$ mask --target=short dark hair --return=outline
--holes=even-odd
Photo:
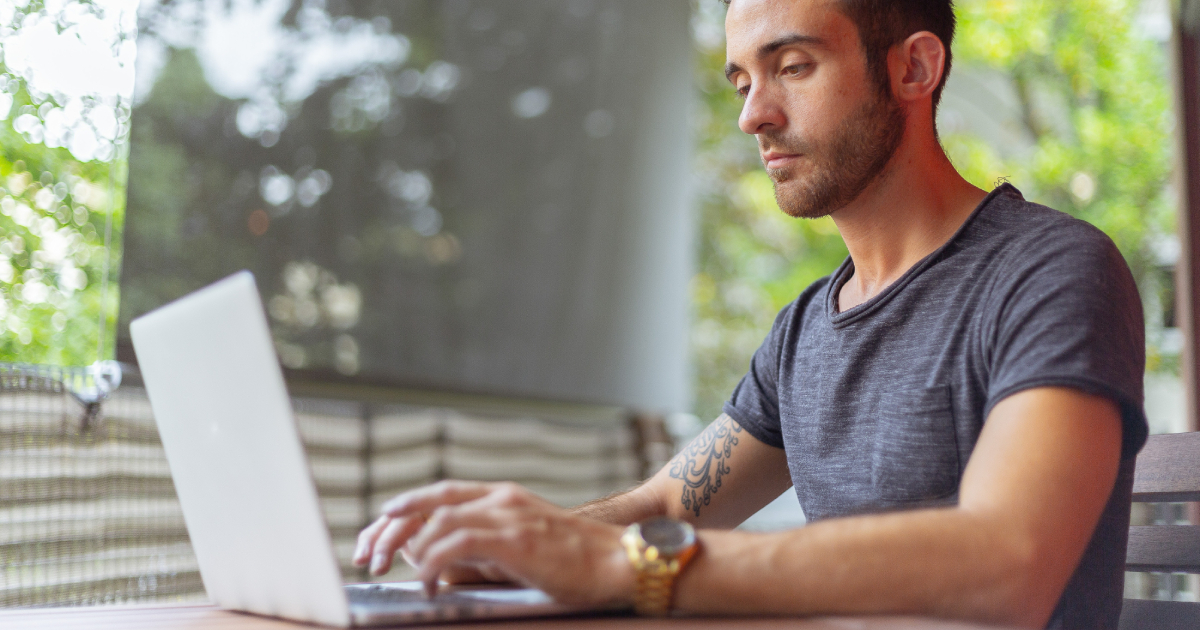
[[[890,49],[914,33],[928,30],[940,39],[945,49],[945,62],[942,76],[932,95],[933,109],[935,113],[951,67],[951,49],[956,23],[952,0],[836,0],[837,8],[856,25],[867,61],[868,74],[882,92],[891,87],[887,71],[887,56]],[[731,0],[723,0],[727,5]]]
[[[945,49],[945,61],[942,76],[932,95],[933,107],[935,112],[950,71],[952,58],[951,49],[956,23],[952,0],[837,0],[838,9],[857,26],[867,60],[867,70],[881,90],[888,90],[887,57],[889,50],[916,32],[929,31],[940,39]]]

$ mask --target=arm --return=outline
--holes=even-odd
[[[814,613],[910,613],[1043,627],[1086,548],[1115,482],[1121,446],[1121,425],[1118,407],[1110,400],[1063,388],[1040,388],[1019,393],[1000,402],[990,414],[964,474],[957,507],[831,520],[781,534],[759,535],[737,532],[701,532],[702,552],[681,577],[676,599],[679,608],[695,612]]]
[[[1082,555],[1113,487],[1119,463],[1122,428],[1115,402],[1067,388],[1040,388],[1017,393],[998,404],[989,416],[965,472],[956,507],[829,520],[778,534],[701,531],[701,551],[677,582],[676,608],[693,613],[904,613],[1043,627]],[[630,602],[635,579],[619,542],[620,527],[567,513],[510,484],[450,482],[400,495],[385,507],[395,522],[430,512],[432,516],[407,545],[421,578],[431,584],[444,570],[457,564],[488,564],[523,583],[538,586],[561,601],[575,603]]]
[[[665,515],[688,520],[699,526],[734,527],[782,493],[791,483],[783,450],[764,444],[746,432],[727,415],[722,414],[653,477],[635,488],[586,503],[569,510],[573,515],[614,525],[626,525],[652,516]],[[395,517],[385,514],[360,534],[353,562],[360,567],[371,563],[371,572],[380,575],[389,571],[393,555],[424,525],[424,516]],[[442,577],[451,582],[472,582],[507,579],[508,575],[485,566],[479,566],[480,572],[459,566]]]
[[[574,514],[613,524],[625,525],[654,516],[664,515],[685,520],[702,527],[735,527],[791,486],[785,451],[763,443],[745,431],[728,415],[722,414],[649,480],[631,490],[586,503],[571,510]]]

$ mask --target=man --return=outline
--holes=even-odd
[[[1007,183],[988,194],[960,177],[937,142],[935,110],[949,68],[954,19],[950,0],[733,0],[726,18],[728,78],[745,101],[738,125],[757,138],[781,208],[793,217],[833,216],[851,256],[834,274],[811,285],[781,313],[720,417],[652,479],[632,490],[564,512],[514,485],[447,482],[399,495],[361,536],[356,561],[382,573],[400,549],[425,580],[510,579],[536,586],[569,603],[634,602],[643,610],[700,613],[907,613],[1035,627],[1115,628],[1120,608],[1133,460],[1148,431],[1142,410],[1143,323],[1134,281],[1111,240],[1085,223],[1026,201]],[[811,523],[797,530],[768,534],[728,531],[793,484]],[[622,535],[622,527],[659,515],[677,520],[649,522]],[[702,527],[693,545],[681,520]]]

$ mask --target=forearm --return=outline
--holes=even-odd
[[[775,498],[791,484],[784,451],[762,443],[745,431],[727,415],[722,414],[652,477],[634,489],[578,506],[571,512],[608,523],[623,525],[656,516],[667,516],[688,521],[698,527],[734,527]]]
[[[633,489],[587,503],[572,509],[575,514],[612,524],[625,525],[656,516],[667,516],[688,521],[699,527],[734,527],[782,492],[791,484],[784,451],[764,444],[745,432],[729,415],[722,414],[652,477]]]
[[[814,614],[912,614],[1039,627],[1044,624],[1063,585],[1032,584],[1045,576],[1034,579],[1032,538],[1005,532],[1000,519],[983,517],[953,508],[830,520],[780,534],[701,531],[701,552],[681,577],[676,590],[676,607],[693,613]]]
[[[570,509],[573,514],[615,525],[627,525],[648,518],[666,514],[665,508],[652,478],[634,488],[585,503]]]

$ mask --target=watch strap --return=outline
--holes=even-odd
[[[637,614],[647,616],[666,616],[672,609],[675,580],[695,554],[698,545],[694,544],[675,557],[669,558],[660,556],[657,549],[646,545],[636,524],[628,527],[621,539],[631,564],[636,571],[636,590],[634,596],[634,609]]]

